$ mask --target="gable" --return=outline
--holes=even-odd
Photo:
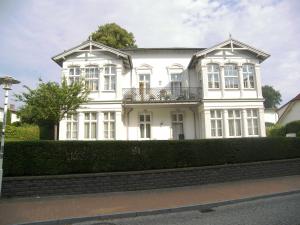
[[[61,53],[57,55],[52,58],[55,62],[61,66],[64,61],[68,58],[73,56],[78,57],[97,57],[100,55],[98,54],[113,56],[122,60],[123,60],[124,67],[129,69],[132,68],[131,56],[117,49],[112,48],[108,46],[89,40],[88,40],[77,46]]]

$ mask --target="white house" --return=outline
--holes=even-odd
[[[277,110],[272,108],[265,108],[264,119],[265,117],[265,123],[273,124],[277,123],[278,119],[278,117]]]
[[[251,137],[265,136],[264,110],[261,83],[260,64],[270,55],[239,41],[231,38],[210,48],[146,48],[124,49],[118,50],[90,40],[84,42],[52,58],[62,69],[62,77],[66,77],[69,83],[75,82],[84,79],[86,85],[91,91],[90,97],[91,101],[81,106],[74,115],[68,115],[60,124],[59,140],[157,140],[180,139]]]
[[[279,116],[278,122],[277,123],[281,125],[285,125],[290,122],[298,120],[300,120],[300,92],[299,94],[281,107],[277,110],[277,112]]]
[[[17,122],[21,120],[20,119],[17,115],[17,110],[16,112],[15,107],[14,105],[10,105],[9,107],[11,114],[11,123]],[[0,122],[4,122],[3,121],[4,108],[0,107]]]

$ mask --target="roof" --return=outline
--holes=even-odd
[[[278,107],[277,111],[281,109],[286,106],[286,105],[295,101],[296,101],[300,100],[300,92],[299,94],[289,101],[283,105],[279,108]]]
[[[52,56],[52,60],[56,62],[58,65],[62,66],[62,63],[65,58],[66,57],[76,52],[83,51],[106,51],[114,54],[123,59],[125,66],[126,67],[130,68],[132,67],[132,63],[130,55],[118,49],[113,48],[105,45],[101,43],[90,40],[88,40],[74,47],[64,51],[61,53],[53,57]],[[86,50],[82,50],[86,48],[90,48]]]
[[[223,47],[229,46],[232,52],[234,49],[241,50],[247,50],[257,54],[257,58],[258,56],[262,62],[263,61],[270,56],[270,55],[260,50],[249,45],[234,39],[231,38],[231,37],[225,41],[206,49],[201,50],[193,55],[188,67],[193,67],[197,58],[200,58],[213,51],[224,48],[225,49],[227,49]]]
[[[194,52],[200,51],[206,49],[204,48],[198,48],[194,47],[196,48],[186,47],[161,47],[163,48],[158,47],[156,48],[127,48],[119,49],[126,52],[127,51],[171,51],[175,50],[182,51],[196,51]]]

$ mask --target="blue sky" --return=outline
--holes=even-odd
[[[25,0],[21,1],[15,0],[0,0],[0,75],[10,74],[21,81],[23,85],[35,87],[39,77],[46,81],[51,80],[58,81],[60,76],[60,68],[50,58],[55,55],[86,40],[89,34],[97,29],[98,25],[110,22],[115,22],[134,34],[139,47],[209,47],[228,38],[229,32],[236,39],[261,49],[272,56],[262,64],[262,76],[263,84],[272,85],[283,94],[283,103],[300,93],[300,13],[300,1],[296,0],[225,0],[221,1],[207,0],[163,0],[159,1],[147,0]],[[14,87],[14,92],[18,93],[23,90],[22,84]],[[3,95],[2,89],[0,94]]]

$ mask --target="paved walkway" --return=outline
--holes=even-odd
[[[178,188],[158,189],[154,190],[97,194],[64,196],[33,198],[0,199],[0,225],[5,225],[29,222],[60,219],[65,218],[94,216],[98,215],[138,211],[180,207],[184,206],[211,203],[272,194],[300,190],[300,175],[292,176],[231,182]]]

